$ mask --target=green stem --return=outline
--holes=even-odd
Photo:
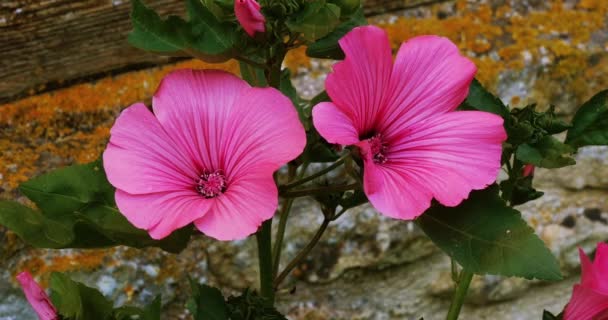
[[[332,185],[324,187],[303,189],[287,192],[281,193],[280,196],[286,198],[293,198],[309,196],[317,194],[325,194],[335,192],[347,191],[356,189],[360,187],[360,183],[351,183],[353,184],[341,185]]]
[[[458,281],[456,290],[453,297],[448,314],[446,320],[457,320],[462,306],[468,290],[470,284],[474,274],[470,272],[463,269],[460,274]]]
[[[342,156],[338,159],[331,165],[326,168],[315,173],[302,179],[280,186],[282,190],[287,190],[313,180],[335,169],[344,163],[347,158],[352,154],[348,152]]]
[[[261,296],[266,299],[268,306],[274,306],[274,301],[273,276],[272,270],[273,266],[272,259],[271,231],[272,227],[272,218],[264,222],[256,234],[258,249],[259,270],[260,288]]]
[[[287,219],[293,203],[294,198],[286,199],[281,210],[279,223],[275,239],[273,254],[273,273],[272,271],[273,278],[278,272],[280,261],[280,257],[282,249],[282,244],[284,237],[287,221]]]
[[[326,216],[321,225],[311,240],[302,251],[300,251],[297,255],[274,280],[274,289],[278,288],[282,282],[291,272],[310,252],[314,248],[321,238],[327,227],[331,221],[331,217]]]

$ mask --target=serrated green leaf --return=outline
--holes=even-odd
[[[575,164],[576,162],[571,156],[574,151],[572,147],[561,142],[551,136],[545,136],[535,143],[527,143],[519,146],[516,151],[516,158],[524,163],[532,164],[538,167],[547,168],[558,168]]]
[[[435,244],[460,264],[464,269],[477,274],[490,274],[508,276],[516,276],[528,279],[557,280],[561,279],[561,275],[558,262],[540,239],[534,234],[534,230],[526,224],[518,211],[507,206],[505,202],[499,197],[497,185],[487,189],[472,192],[469,198],[456,207],[446,207],[437,205],[428,210],[416,220],[418,224]]]
[[[102,295],[99,291],[72,280],[64,274],[54,272],[51,274],[50,283],[51,293],[50,297],[59,314],[66,320],[88,320],[92,319],[105,320],[110,320],[113,312],[113,304]]]
[[[208,55],[219,55],[224,54],[233,48],[237,40],[237,35],[234,31],[234,24],[219,21],[210,10],[205,7],[201,1],[197,0],[186,0],[186,4],[192,30],[192,37],[191,48]]]
[[[0,223],[13,230],[26,242],[36,247],[49,248],[92,248],[125,245],[139,248],[153,246],[172,252],[178,252],[185,248],[192,232],[190,227],[186,227],[176,231],[165,239],[157,240],[150,238],[146,231],[133,227],[117,209],[114,202],[114,189],[107,180],[101,162],[97,161],[89,164],[72,166],[54,171],[28,181],[19,189],[39,207],[40,212],[14,202],[6,201],[0,202]]]
[[[128,38],[129,43],[138,48],[145,50],[157,52],[176,52],[181,50],[186,47],[189,41],[188,37],[190,28],[185,21],[178,17],[174,16],[170,17],[166,20],[162,20],[155,11],[148,8],[139,0],[132,0],[131,20],[133,24],[133,29]]]
[[[320,0],[321,1],[316,1],[306,2],[304,9],[299,13],[287,20],[286,24],[290,31],[296,33],[301,33],[304,39],[312,42],[325,36],[334,30],[340,23],[340,9],[337,5]]]
[[[509,118],[509,109],[503,104],[501,100],[485,89],[477,79],[473,79],[469,88],[469,94],[463,103],[460,108],[466,110],[475,110],[493,113],[499,115],[505,119]]]
[[[220,290],[216,288],[203,284],[198,284],[190,278],[190,282],[192,290],[192,297],[188,304],[188,308],[193,315],[195,320],[226,320],[230,319],[227,306],[223,296]]]
[[[348,20],[343,22],[339,25],[331,33],[309,45],[305,53],[310,57],[316,58],[333,59],[339,60],[345,57],[344,53],[340,47],[338,41],[345,35],[355,27],[368,24],[363,11],[364,10],[360,7]]]
[[[581,106],[573,118],[572,125],[567,134],[566,143],[576,148],[591,145],[608,145],[608,90],[604,90],[595,95]]]

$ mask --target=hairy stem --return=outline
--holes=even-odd
[[[452,300],[449,311],[447,315],[447,320],[457,320],[460,313],[461,308],[463,304],[470,284],[473,277],[473,273],[463,269],[460,274],[460,276],[457,283],[457,287]]]
[[[347,158],[351,156],[351,152],[348,152],[342,156],[338,159],[331,165],[326,168],[315,173],[311,175],[296,181],[281,186],[281,190],[287,190],[313,180],[335,169],[344,163]]]
[[[271,231],[272,227],[272,218],[264,222],[256,234],[258,249],[259,270],[260,286],[260,293],[266,300],[268,306],[274,306],[274,301],[273,274],[272,271],[273,266],[272,259]]]
[[[341,185],[332,185],[324,187],[312,188],[296,190],[294,191],[281,193],[280,195],[285,198],[294,198],[314,195],[319,194],[325,194],[335,192],[347,191],[356,189],[360,187],[360,183],[351,183],[353,184]]]
[[[321,225],[311,240],[297,255],[274,280],[274,288],[277,289],[284,280],[291,272],[310,252],[314,248],[321,238],[327,227],[331,221],[331,217],[326,216]]]

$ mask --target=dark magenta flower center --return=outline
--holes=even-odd
[[[387,151],[387,147],[385,143],[382,139],[381,134],[376,134],[367,140],[370,146],[370,151],[372,154],[372,158],[374,163],[381,164],[385,163],[388,160],[385,154]]]
[[[226,191],[226,178],[219,170],[212,173],[205,172],[198,177],[196,189],[198,192],[200,194],[206,198],[213,198]]]

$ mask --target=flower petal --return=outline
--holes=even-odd
[[[328,75],[326,82],[327,92],[335,104],[351,121],[358,132],[358,136],[369,134],[374,128],[377,116],[384,103],[386,90],[389,84],[392,64],[391,50],[387,34],[384,30],[374,26],[364,26],[354,28],[338,41],[345,54],[345,59],[333,66],[333,72]]]
[[[592,262],[582,249],[579,248],[579,253],[581,264],[581,268],[582,272],[581,277],[581,285],[590,288],[608,295],[608,274],[608,269],[604,269],[601,264],[605,262],[606,257],[605,247],[600,243],[598,246],[594,262]]]
[[[472,61],[460,55],[458,48],[447,38],[435,36],[418,36],[402,44],[396,58],[388,91],[390,95],[387,99],[387,105],[381,117],[382,121],[379,131],[388,134],[394,131],[425,119],[432,115],[441,114],[455,110],[460,103],[466,98],[470,84],[476,72],[476,68]]]
[[[252,173],[242,177],[228,188],[226,192],[214,199],[215,201],[214,207],[203,217],[195,221],[195,225],[200,231],[209,236],[219,240],[233,240],[242,239],[257,231],[262,222],[272,217],[278,205],[278,192],[272,174],[268,174],[264,172]]]
[[[246,174],[250,171],[262,171],[270,175],[282,166],[302,153],[306,143],[306,133],[300,121],[296,110],[290,100],[275,88],[247,88],[242,93],[234,104],[231,114],[224,126],[221,147],[217,149],[221,157],[222,168],[226,173],[229,185],[234,180],[238,180],[240,175]]]
[[[164,77],[153,98],[153,110],[160,123],[176,144],[179,149],[190,159],[195,160],[197,175],[206,170],[215,170],[220,169],[220,156],[217,151],[223,140],[228,137],[224,133],[228,119],[233,111],[235,102],[244,90],[250,87],[246,82],[232,74],[218,70],[192,70],[186,69],[173,72]]]
[[[47,294],[33,278],[27,270],[17,275],[16,279],[18,280],[28,301],[38,316],[40,320],[55,320],[59,319],[56,308],[55,308]]]
[[[198,194],[192,188],[192,191],[178,191],[136,195],[125,192],[121,190],[116,190],[116,203],[121,213],[135,226],[141,229],[147,230],[151,237],[155,239],[161,239],[169,235],[174,231],[191,223],[195,220],[201,218],[207,213],[214,203],[215,199],[206,199]]]
[[[332,103],[328,102],[322,102],[315,106],[312,111],[312,115],[314,126],[322,137],[329,142],[334,144],[349,145],[355,144],[359,141],[357,131],[349,118]]]
[[[374,182],[380,178],[367,176],[377,174],[384,182],[384,188],[373,188],[366,182],[366,192],[372,204],[384,214],[409,220],[423,213],[433,197],[443,204],[449,206],[457,206],[473,190],[483,189],[496,180],[501,164],[501,144],[507,137],[502,125],[503,119],[490,113],[471,111],[445,113],[412,126],[407,130],[403,130],[386,141],[388,148],[385,154],[387,162],[379,165],[367,166],[372,160],[366,160],[365,175],[366,181]],[[391,203],[379,203],[381,201]]]
[[[133,194],[149,193],[183,189],[193,185],[192,177],[198,176],[193,163],[183,155],[151,112],[141,102],[127,108],[120,114],[111,130],[111,135],[109,143],[103,155],[103,163],[108,179],[113,186]]]
[[[565,310],[564,315],[564,320],[605,320],[606,318],[595,317],[608,309],[608,295],[601,294],[590,288],[585,287],[582,285],[575,285],[573,290],[572,297]]]
[[[364,163],[364,190],[371,204],[379,211],[383,214],[390,217],[400,219],[413,219],[426,210],[430,205],[432,196],[420,181],[388,166],[381,165],[377,165],[370,159],[366,159]]]
[[[265,32],[265,18],[260,11],[260,7],[259,3],[254,0],[234,0],[234,9],[235,15],[238,21],[249,36],[253,37],[256,32]]]

